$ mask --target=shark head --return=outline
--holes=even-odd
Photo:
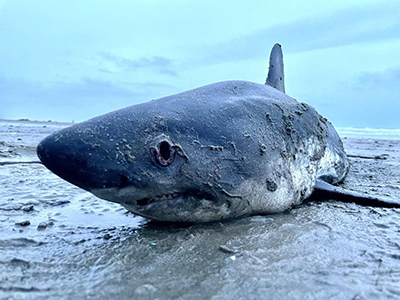
[[[235,194],[236,189],[244,182],[251,166],[245,160],[245,156],[239,153],[233,135],[239,133],[229,123],[240,121],[242,112],[238,104],[232,104],[230,98],[215,100],[214,96],[226,88],[236,88],[236,93],[254,84],[243,82],[226,82],[212,85],[211,92],[209,87],[199,89],[133,106],[101,116],[56,132],[44,139],[37,147],[37,154],[44,165],[54,173],[69,182],[92,193],[100,198],[120,204],[130,211],[148,218],[163,221],[194,222],[218,220],[247,213],[240,195]]]
[[[282,49],[277,43],[272,50],[269,74],[265,85],[241,81],[229,81],[217,83],[116,111],[64,129],[49,136],[38,145],[37,154],[45,166],[61,178],[106,200],[118,203],[136,214],[159,221],[202,222],[218,220],[262,212],[281,212],[300,200],[299,192],[293,192],[293,182],[289,164],[284,162],[295,147],[290,145],[297,137],[287,138],[288,134],[296,133],[292,127],[296,116],[304,118],[306,109],[284,93]],[[309,128],[299,125],[300,133]],[[289,112],[296,109],[297,114]]]

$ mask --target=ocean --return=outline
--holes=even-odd
[[[341,138],[356,138],[369,139],[392,140],[400,140],[400,129],[369,128],[367,127],[362,128],[350,127],[336,127],[336,129],[339,134]]]
[[[394,140],[400,140],[400,129],[373,128],[365,127],[336,127],[335,127],[341,138],[356,138],[371,139]],[[0,128],[10,127],[14,126],[33,127],[40,127],[57,129],[61,129],[68,126],[73,125],[74,123],[43,121],[17,120],[0,120]]]

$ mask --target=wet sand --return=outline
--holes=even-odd
[[[99,199],[58,178],[41,165],[24,163],[8,164],[3,162],[36,161],[35,147],[40,140],[53,131],[70,125],[50,122],[0,121],[0,299],[103,299],[111,297],[115,299],[356,299],[400,299],[400,209],[362,207],[356,204],[331,201],[308,202],[282,214],[248,217],[232,221],[182,227],[156,224],[126,212],[122,207]],[[343,185],[349,189],[377,195],[400,199],[400,141],[354,138],[344,138],[344,143],[351,162],[351,170]]]

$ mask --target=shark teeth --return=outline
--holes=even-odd
[[[166,200],[170,200],[176,198],[181,195],[178,193],[170,193],[172,194],[168,194],[152,197],[148,198],[144,198],[136,201],[137,205],[141,206],[145,206],[155,202]]]
[[[206,200],[215,202],[219,200],[213,194],[202,191],[191,190],[183,192],[177,193],[177,192],[156,196],[148,197],[137,200],[135,200],[135,205],[138,207],[142,207],[142,209],[147,209],[146,205],[147,206],[154,203],[162,203],[163,201],[176,200],[174,203],[180,199],[186,201],[194,201],[197,199]],[[125,202],[129,205],[132,205],[132,202]]]

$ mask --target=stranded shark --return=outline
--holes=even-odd
[[[361,200],[364,204],[400,207],[398,204],[341,189],[332,185],[342,182],[349,170],[349,163],[340,138],[330,122],[309,105],[299,102],[285,94],[282,49],[277,43],[271,51],[268,76],[265,85],[243,81],[230,81],[220,82],[112,112],[62,130],[47,137],[37,147],[38,156],[46,167],[65,180],[103,199],[120,204],[133,213],[155,220],[178,222],[206,222],[256,214],[275,213],[287,210],[315,194],[325,197],[349,201]]]

